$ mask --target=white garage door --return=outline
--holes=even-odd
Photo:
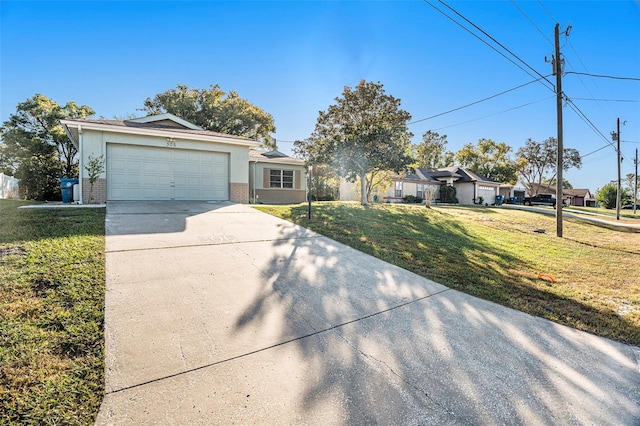
[[[114,144],[107,144],[107,200],[229,200],[228,187],[228,155],[223,153],[176,149]]]

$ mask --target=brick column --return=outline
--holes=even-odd
[[[92,200],[89,199],[91,189],[91,185],[88,178],[83,178],[83,189],[82,200],[84,204],[100,204],[106,202],[107,190],[107,184],[106,179],[102,178],[97,179],[93,186],[93,189],[91,193]]]
[[[230,182],[230,201],[238,203],[249,203],[249,183],[238,183]]]

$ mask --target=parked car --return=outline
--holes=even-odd
[[[620,208],[625,209],[633,210],[633,204],[629,204],[622,207]],[[636,204],[636,210],[640,210],[640,204]]]
[[[539,205],[544,205],[553,206],[555,209],[556,203],[556,198],[549,194],[537,194],[531,197],[524,197],[524,205],[528,206]]]

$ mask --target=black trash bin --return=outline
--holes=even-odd
[[[80,180],[73,178],[60,178],[59,180],[63,203],[70,203],[73,198],[73,185],[78,184]]]

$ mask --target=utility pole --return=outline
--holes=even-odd
[[[563,221],[562,217],[563,203],[563,126],[562,105],[563,101],[562,96],[562,72],[559,36],[559,24],[556,23],[554,32],[555,40],[555,57],[553,63],[554,73],[556,77],[556,91],[557,113],[557,161],[556,168],[557,172],[556,177],[556,215],[557,237],[563,238]]]
[[[635,157],[635,175],[634,196],[634,201],[633,210],[634,216],[636,213],[636,207],[638,200],[637,201],[638,185],[638,163],[639,165],[638,156],[638,148],[636,148]]]
[[[620,117],[617,120],[617,132],[616,136],[617,144],[617,183],[616,206],[616,219],[620,221],[620,215],[621,193],[621,152],[620,143],[621,139],[620,130]]]

